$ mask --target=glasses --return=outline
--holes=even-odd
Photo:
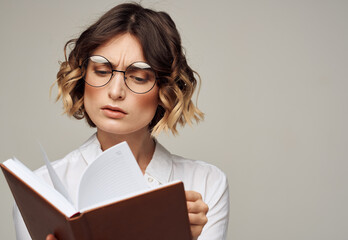
[[[152,90],[156,83],[157,79],[155,71],[151,67],[150,65],[144,62],[135,62],[128,66],[125,71],[115,70],[109,60],[102,56],[95,55],[89,57],[83,61],[80,67],[83,72],[83,78],[86,83],[91,86],[96,87],[102,87],[106,85],[110,82],[113,77],[115,72],[123,73],[125,85],[133,92],[139,94],[143,94],[148,92]]]

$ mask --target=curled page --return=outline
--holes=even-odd
[[[74,205],[66,189],[61,181],[58,176],[51,164],[45,151],[43,148],[43,146],[39,143],[40,148],[48,171],[50,177],[55,189],[63,195],[70,203]]]

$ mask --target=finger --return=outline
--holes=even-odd
[[[200,225],[204,226],[207,222],[208,220],[205,214],[201,213],[196,214],[194,213],[190,213],[188,214],[189,218],[190,225]]]
[[[191,228],[191,234],[193,238],[193,239],[197,239],[197,237],[201,234],[203,227],[204,226],[196,225],[191,225],[190,230]]]
[[[202,200],[197,200],[199,201],[193,202],[188,201],[187,204],[187,208],[189,213],[198,213],[203,212],[205,214],[207,213],[209,209],[208,205],[203,202]]]
[[[55,235],[49,234],[46,238],[46,240],[58,240],[53,236]]]
[[[189,201],[196,201],[200,199],[202,199],[202,198],[201,194],[195,191],[185,191],[186,200]]]

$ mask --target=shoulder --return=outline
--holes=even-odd
[[[174,154],[170,153],[164,146],[157,142],[156,147],[155,153],[153,158],[154,162],[161,162],[162,166],[166,163],[167,165],[172,167],[172,172],[177,173],[181,172],[184,174],[189,174],[187,173],[196,174],[206,175],[208,174],[213,176],[220,177],[224,178],[225,176],[224,172],[217,167],[210,163],[204,161],[191,159]]]
[[[199,160],[195,160],[183,157],[178,155],[172,154],[167,151],[167,157],[172,163],[171,180],[182,180],[185,186],[185,190],[191,190],[199,192],[205,200],[210,201],[215,194],[219,195],[228,194],[228,181],[225,173],[218,167],[210,163],[203,161]]]
[[[219,168],[216,166],[210,163],[203,161],[199,160],[195,160],[187,158],[173,154],[171,154],[172,161],[175,168],[182,170],[188,171],[192,174],[196,175],[200,175],[203,177],[208,177],[218,179],[218,178],[225,179],[226,177],[225,173]]]

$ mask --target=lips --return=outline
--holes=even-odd
[[[122,109],[121,108],[109,105],[106,105],[101,108],[102,111],[105,116],[110,118],[119,119],[125,117],[128,113],[126,112]]]
[[[105,105],[107,106],[104,106],[100,109],[105,110],[103,109],[108,110],[109,110],[121,112],[125,114],[127,114],[124,110],[118,107],[113,106],[109,105]]]

